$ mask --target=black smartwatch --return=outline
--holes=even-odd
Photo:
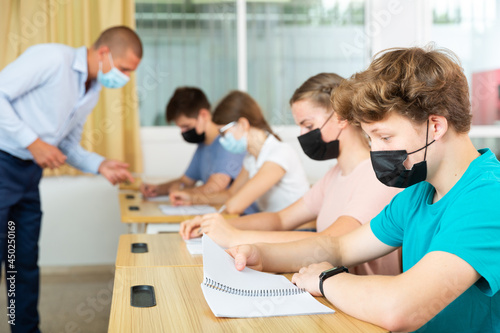
[[[323,271],[319,276],[319,288],[322,295],[325,296],[324,293],[323,288],[323,284],[325,280],[333,276],[343,272],[349,273],[348,269],[344,266],[339,266]]]

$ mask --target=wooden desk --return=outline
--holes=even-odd
[[[185,243],[178,233],[170,233],[166,234],[158,234],[154,235],[142,234],[131,234],[121,235],[119,242],[116,263],[116,267],[138,267],[171,266],[202,266],[203,262],[202,255],[191,255],[188,251]],[[131,247],[133,243],[146,243],[148,247],[148,253],[131,253]]]
[[[205,300],[200,287],[203,275],[203,267],[173,267],[125,268],[116,268],[110,319],[108,332],[139,332],[143,333],[154,332],[321,332],[387,332],[386,330],[351,317],[337,310],[336,314],[257,318],[218,318],[214,316]],[[130,303],[131,293],[130,287],[136,285],[151,285],[155,287],[156,306],[145,308],[132,307]],[[333,308],[324,298],[320,297],[320,301],[328,306]]]
[[[122,183],[119,184],[119,189],[122,190],[128,190],[139,191],[139,189],[142,183],[142,179],[139,177],[135,177],[133,183],[129,182],[129,181]]]
[[[119,200],[121,217],[122,223],[140,224],[144,225],[151,223],[179,223],[186,220],[194,218],[197,215],[166,215],[162,213],[158,206],[160,204],[169,204],[169,202],[155,202],[143,200],[142,196],[139,192],[133,193],[119,193]],[[223,217],[230,218],[234,218],[238,216],[228,214]]]

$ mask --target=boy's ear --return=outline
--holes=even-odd
[[[204,119],[211,118],[211,114],[210,111],[204,108],[201,108],[199,111],[199,112],[198,116],[204,118]]]
[[[432,115],[430,116],[429,117],[429,135],[430,141],[434,140],[438,140],[442,138],[448,130],[448,122],[447,120],[444,116]]]

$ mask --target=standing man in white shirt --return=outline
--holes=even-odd
[[[95,153],[88,152],[81,147],[80,142],[84,123],[96,104],[102,87],[119,88],[127,83],[130,75],[138,66],[142,57],[142,43],[134,31],[124,26],[117,26],[105,30],[91,47],[74,48],[59,44],[41,44],[30,47],[20,56],[0,72],[0,264],[5,261],[7,286],[15,280],[15,292],[8,292],[8,318],[12,332],[38,332],[39,317],[37,308],[39,291],[38,244],[42,214],[38,188],[43,168],[57,168],[66,162],[82,171],[102,175],[113,184],[127,180],[133,180],[126,163],[107,159]]]

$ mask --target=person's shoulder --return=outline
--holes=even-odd
[[[330,168],[320,180],[320,181],[324,182],[328,182],[337,177],[338,177],[341,172],[341,170],[338,164],[339,163],[337,163]]]
[[[479,150],[480,156],[472,163],[477,162],[474,166],[475,172],[479,177],[480,179],[489,180],[493,180],[500,181],[500,163],[494,153],[489,149],[483,149]]]
[[[221,142],[220,142],[222,137],[219,135],[217,135],[217,136],[214,140],[209,146],[215,148],[220,149],[218,148],[223,148]]]
[[[30,47],[25,51],[28,56],[35,57],[40,64],[44,63],[57,65],[58,67],[62,64],[70,64],[74,61],[75,53],[76,49],[67,45],[55,43],[46,43],[42,44],[37,44]]]
[[[55,43],[44,43],[42,44],[37,44],[29,47],[26,51],[32,53],[37,54],[41,56],[45,55],[49,55],[53,57],[59,57],[74,56],[76,49],[67,45]]]
[[[460,194],[467,193],[467,192],[479,190],[487,192],[500,190],[500,163],[496,157],[490,149],[482,149],[478,151],[481,155],[474,160],[469,166],[465,173],[459,181],[456,186],[460,187]]]
[[[271,134],[270,134],[265,143],[264,148],[268,155],[275,156],[292,155],[296,155],[295,151],[291,145],[285,142],[279,140]]]
[[[256,169],[256,160],[254,156],[250,154],[246,154],[243,159],[243,161],[242,163],[245,169],[249,170],[248,171]]]

